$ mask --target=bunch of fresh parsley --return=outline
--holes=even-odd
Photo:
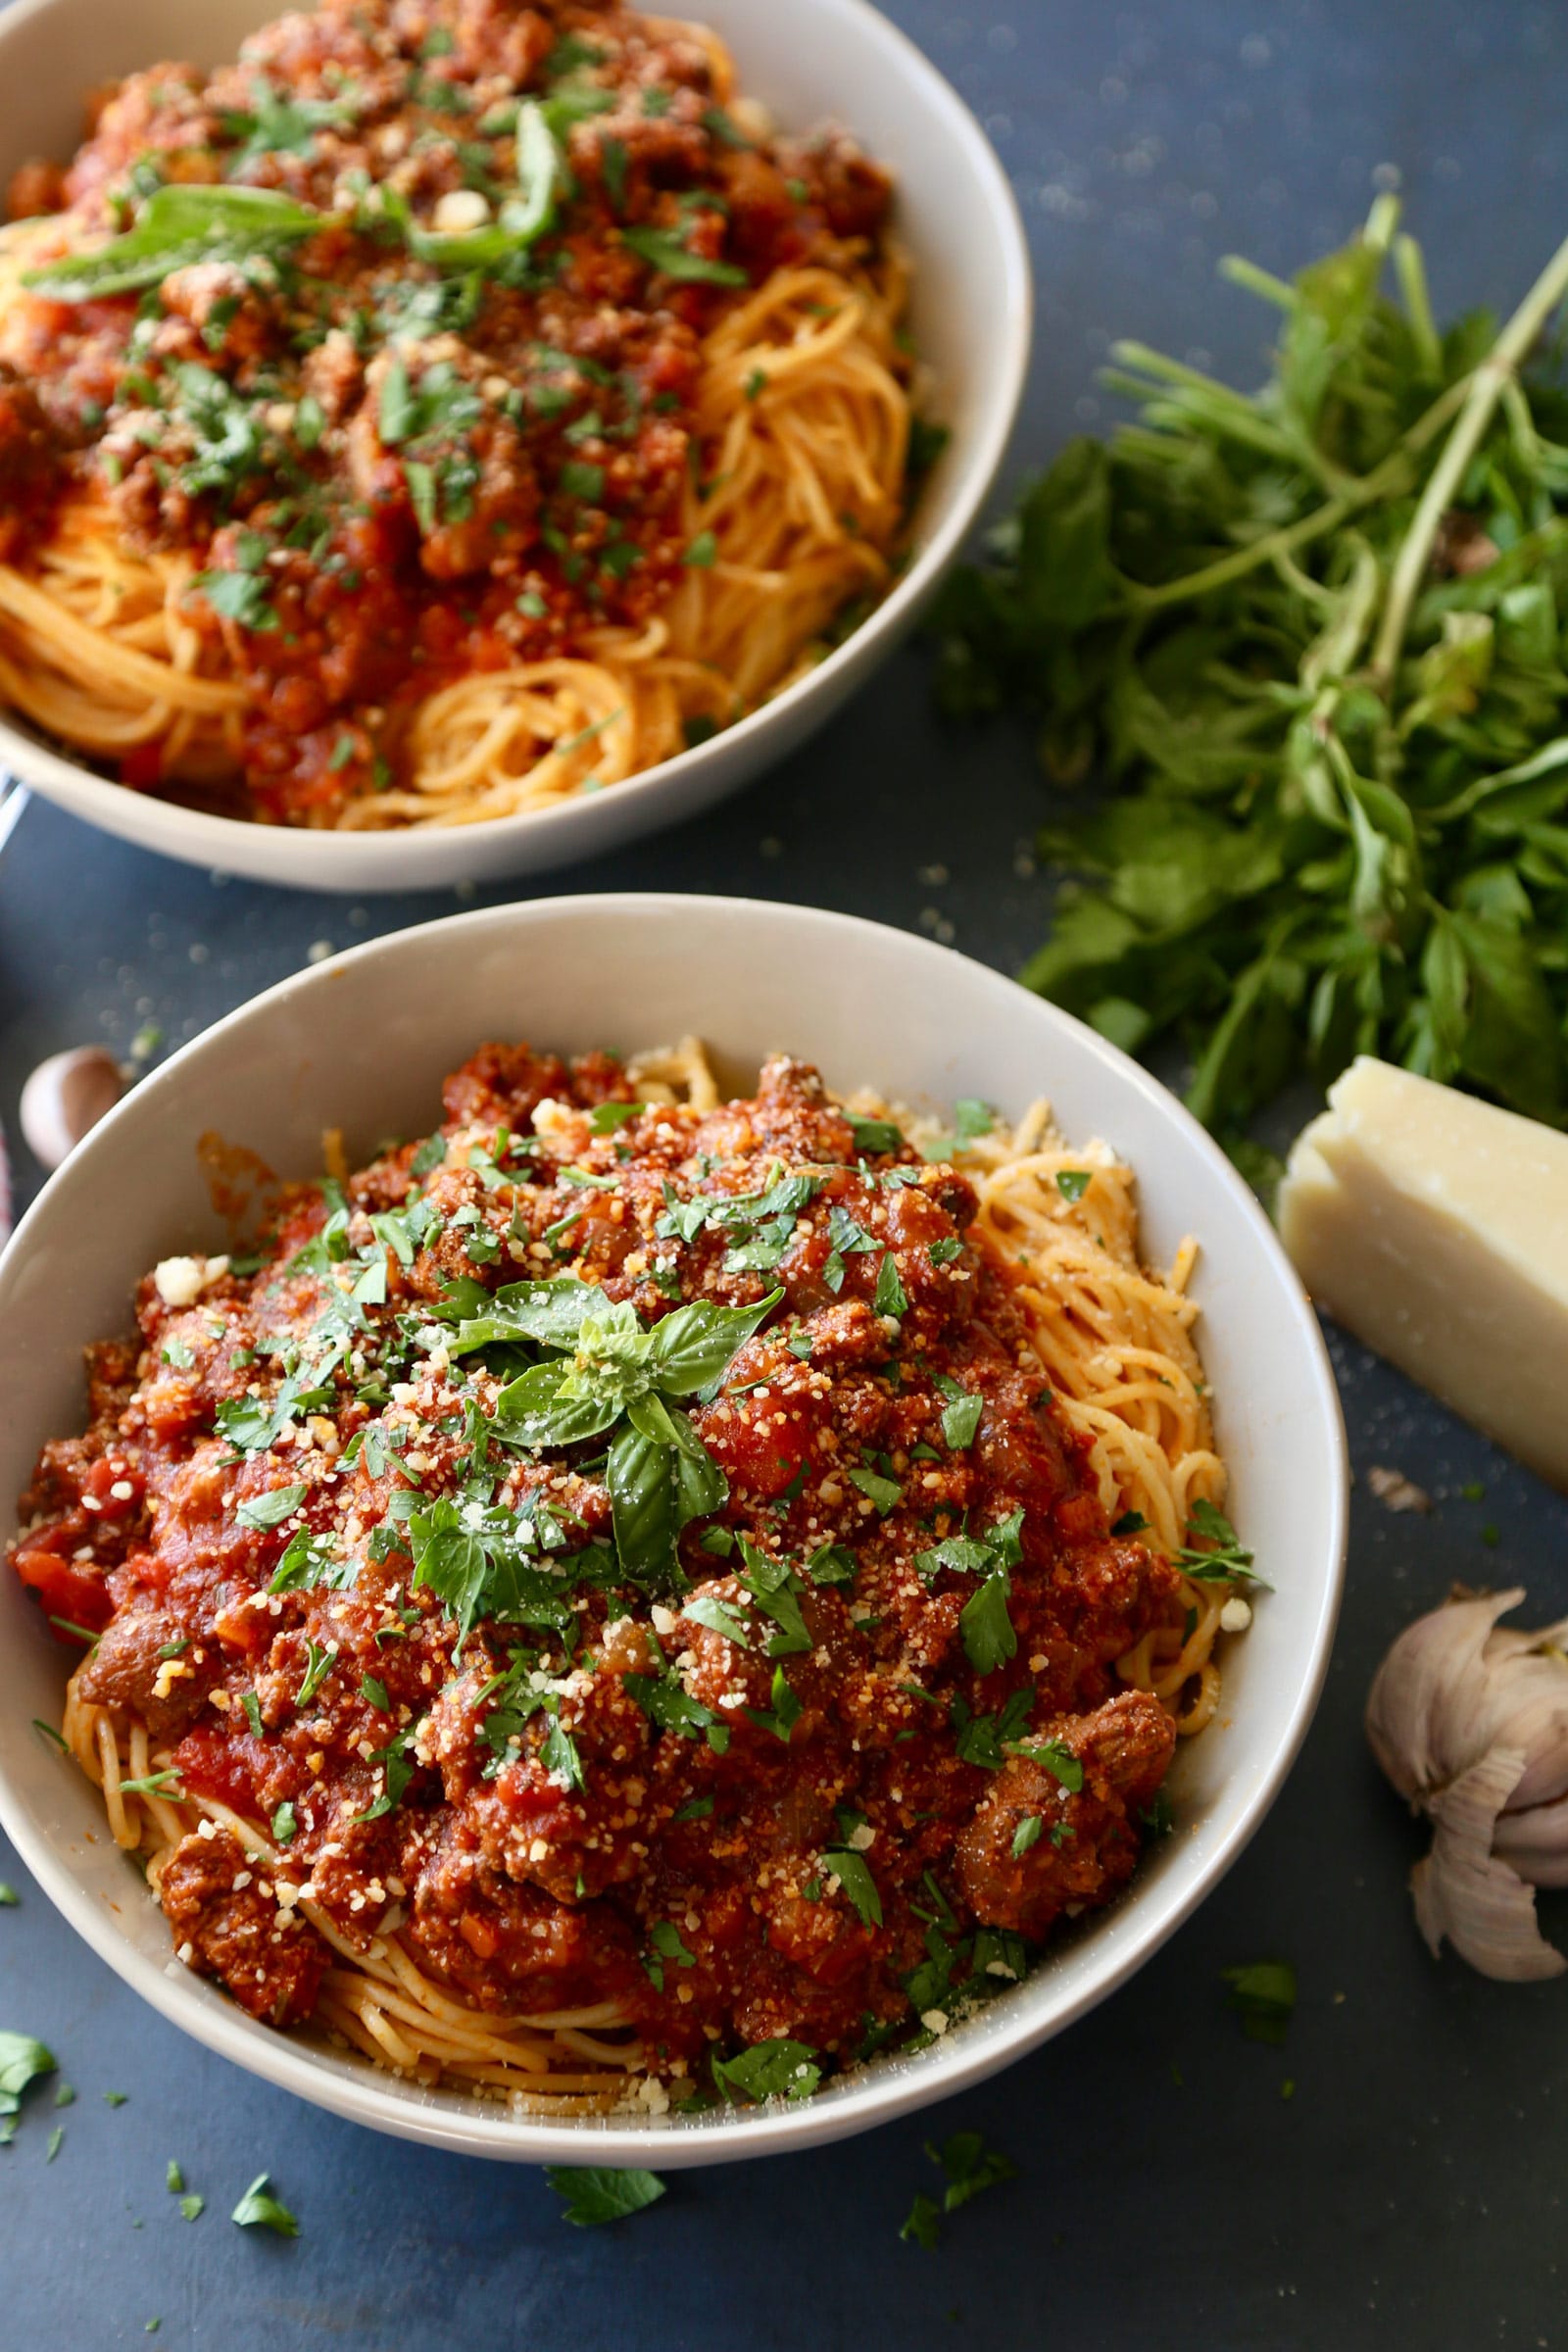
[[[1042,853],[1067,869],[1052,935],[1022,976],[1134,1053],[1177,1033],[1193,1054],[1190,1106],[1224,1136],[1302,1071],[1327,1084],[1355,1053],[1375,1053],[1558,1125],[1568,1118],[1563,1041],[1568,1004],[1568,401],[1545,334],[1568,286],[1565,243],[1500,332],[1484,314],[1436,328],[1419,249],[1382,197],[1357,239],[1286,282],[1234,260],[1226,274],[1278,308],[1281,323],[1270,379],[1250,397],[1134,343],[1117,347],[1114,383],[1142,408],[1105,445],[1076,440],[1027,492],[985,565],[955,574],[940,612],[943,699],[960,714],[1017,708],[1034,714],[1056,804]],[[1093,775],[1111,789],[1080,798],[1071,789]],[[1391,262],[1398,299],[1381,290]]]

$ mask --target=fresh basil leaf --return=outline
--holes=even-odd
[[[177,270],[208,259],[231,259],[296,242],[327,224],[329,218],[276,191],[257,187],[176,183],[160,186],[142,205],[132,228],[91,252],[59,259],[23,273],[23,282],[51,300],[65,302],[94,300],[157,285]]]
[[[721,1379],[735,1353],[782,1300],[783,1291],[776,1288],[755,1306],[730,1308],[700,1300],[675,1309],[653,1328],[652,1365],[658,1386],[669,1396],[687,1396]]]
[[[674,1448],[661,1440],[649,1437],[628,1422],[623,1422],[611,1443],[607,1473],[615,1547],[623,1570],[631,1581],[661,1590],[679,1584],[680,1572],[675,1547],[678,1529]]]
[[[585,1317],[601,1313],[607,1303],[601,1288],[565,1275],[552,1280],[510,1285],[484,1298],[483,1305],[460,1321],[456,1337],[449,1345],[459,1355],[496,1341],[530,1340],[554,1348],[569,1350],[575,1344]]]
[[[495,222],[469,231],[440,232],[416,224],[403,208],[388,207],[416,257],[445,270],[495,271],[533,246],[555,224],[557,188],[564,162],[544,107],[531,98],[518,104],[515,128],[517,191],[502,200]]]
[[[503,1388],[496,1402],[496,1435],[506,1443],[535,1449],[572,1446],[601,1434],[621,1417],[622,1401],[616,1395],[564,1395],[564,1368],[559,1360],[533,1368]]]
[[[1082,1200],[1093,1180],[1093,1172],[1089,1170],[1058,1170],[1055,1177],[1056,1188],[1063,1199],[1070,1203],[1076,1203]]]

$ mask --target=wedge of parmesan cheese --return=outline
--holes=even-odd
[[[1334,1318],[1547,1478],[1568,1489],[1568,1416],[1564,1385],[1568,1354],[1568,1136],[1374,1059],[1359,1057],[1330,1091],[1330,1107],[1297,1139],[1279,1198],[1279,1223],[1285,1246],[1316,1301]]]

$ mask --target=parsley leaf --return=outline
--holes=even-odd
[[[904,1138],[900,1127],[891,1120],[867,1116],[847,1110],[843,1113],[851,1126],[856,1152],[871,1155],[901,1152],[904,1148]]]
[[[1306,267],[1290,285],[1232,262],[1229,274],[1282,311],[1269,378],[1250,396],[1136,342],[1113,346],[1117,384],[1143,411],[1104,445],[1076,440],[1029,489],[990,569],[951,574],[940,608],[948,708],[981,714],[1010,705],[1039,719],[1044,761],[1056,776],[1100,770],[1110,792],[1055,801],[1041,851],[1073,874],[1025,981],[1134,1053],[1180,1034],[1194,1063],[1188,1106],[1226,1138],[1300,1073],[1328,1085],[1354,1054],[1377,1054],[1556,1125],[1567,1120],[1568,866],[1554,850],[1568,812],[1555,587],[1542,575],[1539,551],[1561,531],[1568,486],[1554,459],[1560,386],[1540,335],[1561,301],[1561,260],[1554,256],[1503,328],[1477,313],[1440,332],[1429,314],[1420,250],[1396,232],[1398,205],[1381,195],[1355,241]],[[1399,300],[1383,290],[1392,257]]]
[[[1276,2046],[1283,2045],[1297,2000],[1297,1979],[1294,1967],[1288,1962],[1269,1961],[1224,1969],[1222,1975],[1230,1987],[1229,2004],[1239,2013],[1246,2037]]]
[[[715,2082],[727,2100],[733,2101],[737,2093],[755,2102],[778,2096],[799,2100],[811,2096],[823,2078],[816,2051],[805,2043],[781,2037],[755,2044],[728,2060],[710,2059],[710,2070]]]
[[[51,2052],[34,2037],[15,2031],[0,2030],[0,2117],[16,2116],[20,2111],[22,2095],[31,2082],[56,2071],[56,2061]]]
[[[1253,1566],[1253,1554],[1243,1546],[1229,1519],[1212,1503],[1200,1497],[1192,1506],[1188,1544],[1175,1552],[1175,1562],[1191,1580],[1202,1582],[1244,1581],[1265,1583]],[[1202,1548],[1193,1546],[1193,1538],[1199,1539]]]
[[[883,1254],[878,1271],[873,1302],[875,1314],[899,1320],[908,1312],[909,1300],[901,1279],[893,1253],[889,1251]]]
[[[881,1899],[869,1867],[862,1854],[850,1846],[830,1846],[823,1849],[826,1868],[838,1879],[841,1889],[863,1926],[881,1926],[883,1919]]]
[[[746,271],[739,267],[693,253],[673,232],[653,227],[622,228],[621,242],[652,268],[677,280],[710,282],[722,285],[743,286],[748,283]]]
[[[265,1530],[277,1526],[303,1503],[307,1491],[305,1484],[290,1484],[241,1502],[236,1506],[235,1518],[249,1528]]]
[[[629,2217],[653,2204],[665,2194],[665,2183],[655,2173],[636,2168],[548,2166],[543,2169],[549,2185],[564,2201],[564,2219],[577,2227],[593,2227]]]
[[[280,2236],[292,2238],[301,2234],[297,2218],[270,2193],[270,2176],[265,2173],[254,2180],[231,2212],[231,2221],[242,2228],[264,2227]]]

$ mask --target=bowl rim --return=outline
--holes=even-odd
[[[989,966],[958,957],[996,998],[999,1019],[1029,1004],[1031,1019],[1070,1035],[1117,1087],[1138,1095],[1199,1153],[1231,1213],[1249,1224],[1281,1274],[1289,1323],[1280,1340],[1298,1349],[1315,1425],[1333,1468],[1323,1579],[1292,1699],[1277,1719],[1267,1767],[1245,1793],[1238,1816],[1193,1865],[1190,1882],[1152,1905],[1134,1885],[1114,1909],[1129,1925],[1095,1975],[1056,2011],[1038,2018],[1020,2003],[1016,2023],[988,2036],[942,2042],[885,2070],[871,2068],[809,2101],[696,2117],[672,2129],[595,2118],[564,2123],[514,2118],[506,2107],[421,2105],[357,2056],[350,2064],[252,2022],[175,1963],[157,1964],[128,1940],[30,1817],[0,1764],[0,1823],[54,1906],[116,1974],[172,2024],[249,2072],[355,2123],[457,2152],[512,2161],[643,2164],[668,2170],[792,2151],[863,2131],[970,2086],[1063,2032],[1126,1982],[1204,1901],[1261,1826],[1299,1750],[1323,1689],[1344,1582],[1348,1511],[1348,1458],[1341,1401],[1318,1320],[1262,1207],[1216,1143],[1167,1088],[1094,1030]],[[395,960],[413,944],[450,936],[454,955],[477,936],[585,914],[628,920],[643,910],[700,915],[716,906],[761,921],[784,914],[845,941],[894,939],[940,986],[956,952],[861,916],[781,902],[706,894],[608,892],[537,899],[443,917],[367,942],[280,980],[187,1042],[114,1108],[41,1190],[0,1255],[0,1287],[51,1214],[56,1195],[84,1155],[113,1152],[121,1124],[171,1090],[190,1059],[239,1036],[255,1017],[287,1000],[331,985],[346,966]]]
[[[951,445],[956,475],[949,513],[873,611],[822,661],[720,733],[624,780],[591,803],[618,808],[623,828],[651,830],[659,818],[643,805],[685,784],[717,798],[720,771],[744,764],[760,738],[808,724],[808,713],[818,701],[831,709],[837,695],[897,643],[958,552],[998,478],[1021,407],[1032,352],[1035,298],[1028,243],[1018,201],[1002,162],[972,110],[922,49],[868,0],[814,0],[814,6],[860,24],[885,52],[891,72],[921,89],[969,166],[987,210],[1006,287],[978,394],[984,409],[974,435]],[[101,775],[21,725],[0,706],[0,762],[81,819],[137,843],[142,829],[123,820],[129,789]],[[159,828],[180,837],[178,847],[156,845],[157,853],[238,874],[247,871],[243,843],[257,833],[313,839],[314,828],[270,827],[158,799]],[[549,843],[586,823],[584,796],[577,793],[544,807],[457,828],[473,846],[476,860],[522,840],[537,845],[540,866],[592,855],[592,848],[564,846],[552,860]],[[338,886],[323,876],[319,887],[373,890],[400,886],[403,864],[417,865],[409,846],[438,837],[427,827],[352,835],[361,878]],[[9,41],[23,25],[62,5],[64,0],[15,0],[0,13],[0,65]],[[721,18],[726,0],[693,0]],[[333,830],[323,838],[340,846],[348,837]],[[301,870],[299,887],[314,886],[309,870]],[[753,774],[766,762],[758,752]],[[301,847],[302,869],[312,853]]]

